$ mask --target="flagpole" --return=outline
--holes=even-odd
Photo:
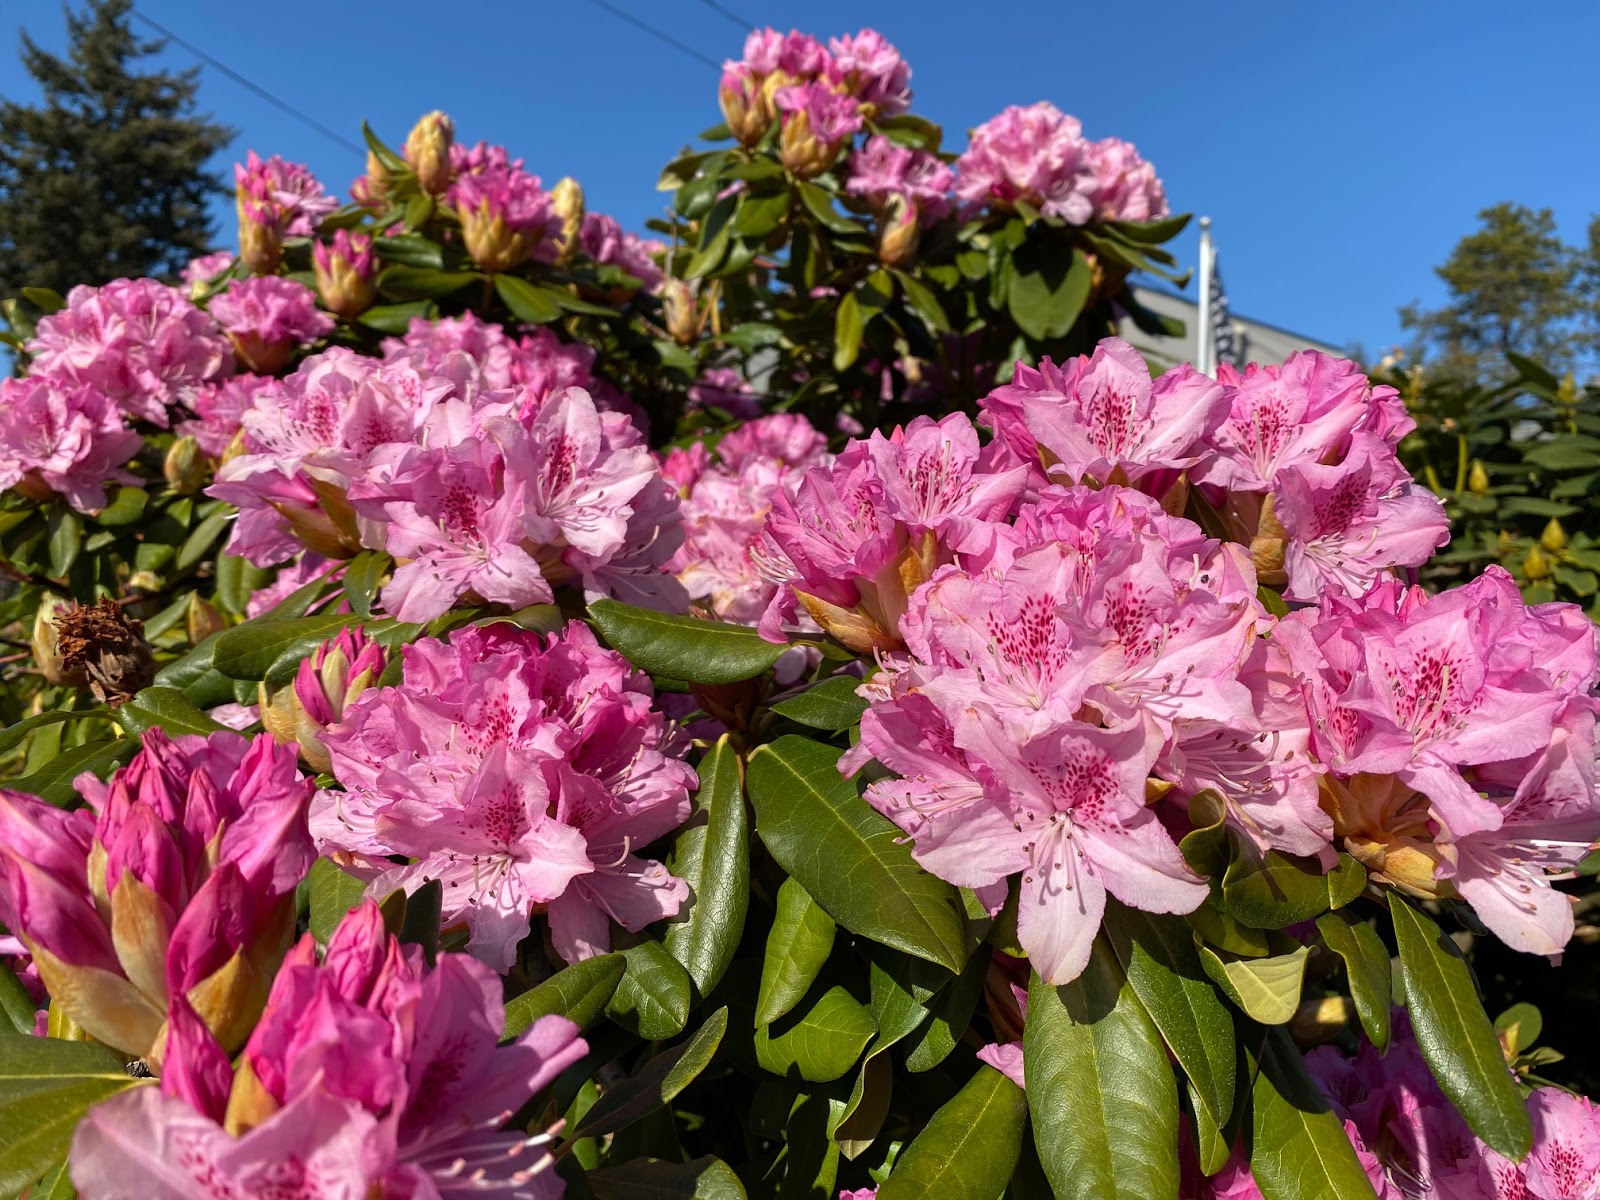
[[[1215,371],[1215,348],[1210,318],[1210,300],[1214,267],[1214,251],[1210,234],[1211,218],[1202,215],[1200,223],[1199,269],[1197,304],[1197,324],[1194,366],[1201,374],[1212,375]]]

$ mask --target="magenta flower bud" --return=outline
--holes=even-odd
[[[751,146],[759,142],[771,124],[773,113],[769,99],[760,81],[747,65],[729,62],[725,65],[719,88],[719,103],[730,132],[742,145]]]
[[[301,284],[285,278],[269,276],[234,281],[210,303],[210,312],[228,335],[240,362],[256,374],[274,374],[287,365],[297,347],[314,341],[332,331],[334,321],[316,308],[313,291]]]
[[[779,140],[779,156],[785,168],[797,179],[810,179],[825,172],[837,159],[841,149],[861,127],[862,119],[856,102],[847,95],[840,95],[822,82],[781,88],[774,95],[774,104],[783,116]]]
[[[240,257],[257,275],[273,274],[281,261],[284,238],[311,236],[321,219],[339,205],[337,199],[326,194],[320,182],[302,164],[290,163],[277,156],[263,161],[251,150],[245,164],[235,164],[236,204],[240,225]]]
[[[328,773],[332,762],[320,736],[323,731],[341,722],[350,706],[382,676],[387,660],[382,645],[368,639],[361,627],[346,627],[300,663],[294,682],[269,694],[263,684],[262,721],[279,741],[298,743],[302,758],[318,772]]]
[[[561,220],[538,178],[512,165],[488,165],[477,171],[462,174],[450,190],[448,197],[460,219],[465,246],[476,264],[486,271],[505,272],[518,266],[546,241],[555,246],[560,238]]]
[[[253,1025],[294,928],[293,891],[314,857],[305,817],[312,785],[295,770],[293,756],[262,736],[252,742],[232,732],[172,739],[152,729],[134,759],[103,784],[86,773],[76,783],[89,806],[67,814],[30,796],[0,790],[0,919],[19,936],[37,965],[54,1007],[99,1041],[158,1066],[167,1046],[170,1006],[174,999],[189,1005],[228,1052],[238,1048]]]
[[[337,230],[331,242],[317,242],[313,249],[313,267],[319,292],[325,307],[349,321],[367,309],[375,301],[377,264],[369,233]]]

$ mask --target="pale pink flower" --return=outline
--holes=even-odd
[[[988,204],[1007,210],[1019,202],[1030,204],[1046,216],[1056,217],[1074,225],[1082,225],[1094,217],[1094,197],[1097,181],[1091,144],[1083,138],[1080,121],[1041,101],[1029,107],[1011,106],[972,131],[968,149],[957,162],[956,194],[972,208]]]
[[[226,250],[218,250],[192,259],[183,269],[180,275],[182,282],[192,288],[203,287],[232,266],[234,259],[233,252]]]
[[[209,310],[230,338],[243,364],[261,373],[270,374],[283,367],[295,348],[327,335],[334,328],[334,320],[316,307],[314,292],[303,285],[279,276],[263,276],[234,281],[210,301]]]
[[[81,512],[95,512],[107,504],[107,483],[133,484],[140,481],[122,467],[142,449],[142,438],[126,426],[121,412],[111,399],[91,385],[76,384],[46,375],[0,381],[0,490],[19,488],[31,495],[39,489],[63,495],[69,505]]]
[[[196,418],[183,421],[176,427],[179,434],[194,437],[202,450],[213,459],[222,457],[241,430],[244,414],[256,405],[258,395],[276,386],[276,381],[268,376],[245,373],[219,383],[208,384],[197,390],[189,402]]]
[[[604,214],[591,212],[584,215],[579,237],[583,253],[601,266],[614,266],[638,280],[646,292],[653,292],[660,284],[663,274],[656,257],[660,244],[643,239],[623,229],[614,218]]]
[[[1152,165],[1142,159],[1132,144],[1115,137],[1109,137],[1090,144],[1088,157],[1096,180],[1092,192],[1096,221],[1152,222],[1166,217],[1169,211],[1165,193]]]
[[[874,119],[897,115],[909,110],[911,98],[910,80],[911,70],[894,46],[876,30],[866,28],[855,34],[830,39],[829,46],[832,57],[832,73],[867,110]]]
[[[322,791],[313,807],[312,828],[324,849],[350,852],[378,895],[400,886],[411,892],[434,878],[442,881],[445,924],[466,922],[472,952],[499,970],[509,969],[534,912],[547,912],[555,947],[570,962],[608,949],[612,919],[632,930],[674,914],[687,895],[686,884],[633,852],[687,820],[693,772],[683,761],[672,731],[651,707],[650,683],[615,653],[600,649],[586,626],[576,622],[548,641],[505,624],[462,630],[447,643],[425,640],[406,647],[402,685],[365,691],[341,725],[322,735],[343,791]],[[393,854],[415,860],[405,867],[391,864]]]
[[[264,161],[252,150],[248,152],[246,163],[233,166],[240,215],[272,231],[279,237],[310,237],[327,214],[339,206],[337,198],[328,193],[305,165],[287,161],[276,155]]]

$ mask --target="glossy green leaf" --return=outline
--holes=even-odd
[[[398,336],[405,334],[413,318],[430,316],[436,307],[427,299],[400,303],[374,306],[368,309],[356,319],[360,324],[387,334]]]
[[[835,939],[836,924],[795,879],[785,878],[777,894],[775,916],[767,937],[755,1018],[756,1025],[765,1025],[787,1013],[804,996],[829,956]]]
[[[710,1064],[726,1030],[729,1011],[724,1007],[716,1010],[692,1036],[680,1044],[653,1057],[634,1076],[608,1089],[589,1110],[572,1137],[576,1139],[614,1133],[672,1100]]]
[[[1083,250],[1067,244],[1052,230],[1036,226],[1028,240],[1014,252],[1006,309],[1025,334],[1036,339],[1045,340],[1064,337],[1077,321],[1088,301],[1093,281],[1093,271]]]
[[[66,299],[53,289],[42,286],[25,286],[20,289],[21,294],[31,303],[46,315],[54,314],[66,306]]]
[[[670,867],[674,875],[687,881],[691,897],[667,926],[664,945],[687,970],[700,996],[712,992],[732,961],[744,929],[749,902],[750,861],[748,820],[741,783],[742,765],[726,733],[700,763],[695,818],[679,833]]]
[[[481,278],[475,271],[457,271],[395,263],[385,268],[378,277],[378,285],[384,295],[405,299],[425,298],[436,299],[451,295]]]
[[[365,892],[366,883],[345,872],[327,858],[318,858],[312,865],[309,876],[309,928],[317,940],[325,945],[344,916],[361,902]]]
[[[524,322],[535,324],[544,324],[558,319],[561,314],[561,307],[548,289],[541,288],[515,276],[497,273],[494,277],[495,290],[512,314]]]
[[[589,605],[589,613],[606,642],[639,668],[653,675],[703,684],[727,684],[751,678],[768,669],[789,647],[764,641],[756,630],[747,626],[666,614],[603,598]]]
[[[380,551],[364,550],[346,565],[343,580],[344,591],[353,612],[359,619],[370,617],[372,601],[385,575],[389,570],[393,561],[389,555]]]
[[[1222,879],[1222,900],[1228,912],[1244,925],[1265,929],[1278,929],[1316,917],[1332,908],[1339,908],[1360,894],[1366,883],[1366,872],[1352,856],[1341,853],[1334,870],[1324,873],[1314,859],[1297,858],[1272,850],[1258,856],[1251,847],[1241,847],[1229,865]]]
[[[790,201],[790,194],[786,190],[771,195],[761,196],[747,196],[741,203],[732,223],[734,232],[747,238],[764,238],[778,227],[788,212]]]
[[[67,805],[78,796],[73,780],[86,771],[102,779],[112,770],[132,758],[139,748],[139,742],[131,737],[109,740],[97,740],[63,751],[37,770],[27,775],[7,781],[6,785],[9,789],[36,796],[48,803],[58,806]]]
[[[235,511],[229,506],[222,506],[208,515],[196,525],[177,551],[173,565],[180,572],[189,570],[208,557],[217,541],[230,527],[236,515]]]
[[[859,223],[839,213],[827,192],[814,183],[800,182],[796,188],[803,204],[808,211],[820,224],[834,233],[849,234],[861,234],[863,230]]]
[[[1391,1034],[1390,1011],[1393,1002],[1391,960],[1387,949],[1372,926],[1343,912],[1331,912],[1318,919],[1317,926],[1327,947],[1343,960],[1353,1002],[1362,1025],[1370,1041],[1380,1051],[1387,1048]]]
[[[1130,984],[1217,1125],[1223,1124],[1233,1110],[1236,1066],[1232,1016],[1203,969],[1190,927],[1179,917],[1147,913],[1109,901],[1103,922]]]
[[[858,677],[845,675],[828,678],[796,694],[771,704],[772,711],[804,725],[830,732],[843,731],[857,723],[868,706],[868,702],[856,693],[862,682]]]
[[[77,1193],[70,1176],[69,1164],[64,1158],[61,1163],[44,1176],[37,1187],[29,1193],[29,1200],[75,1200]]]
[[[1506,1064],[1498,1038],[1479,999],[1472,973],[1456,945],[1434,922],[1392,891],[1389,900],[1409,1012],[1416,1041],[1441,1088],[1480,1138],[1509,1159],[1521,1160],[1532,1144],[1531,1123],[1518,1087]]]
[[[1029,1012],[1024,1034],[1024,1056],[1029,1106],[1039,1158],[1057,1196],[1065,1200],[1175,1200],[1178,1186],[1178,1103],[1176,1083],[1159,1033],[1124,976],[1104,938],[1097,939],[1086,970],[1070,984],[1053,988],[1032,973],[1029,990]]]
[[[120,527],[134,524],[144,516],[149,500],[148,492],[142,488],[131,486],[121,486],[112,491],[108,505],[93,516],[93,520],[103,527]]]
[[[593,1025],[604,1012],[625,972],[627,961],[621,953],[610,953],[582,960],[564,968],[529,990],[507,1002],[504,1036],[508,1038],[518,1036],[542,1016],[553,1014],[564,1016],[585,1029]]]
[[[62,579],[68,575],[82,548],[83,538],[83,522],[79,514],[58,501],[47,522],[49,532],[48,541],[49,570],[52,577]]]
[[[907,1041],[905,1068],[912,1073],[924,1072],[938,1066],[952,1052],[971,1022],[982,994],[984,981],[991,959],[988,953],[974,953],[959,976],[934,999],[928,1020]]]
[[[13,1195],[35,1183],[63,1157],[80,1118],[89,1107],[140,1083],[126,1072],[122,1058],[108,1048],[94,1043],[61,1041],[6,1033],[0,1036],[0,1195]]]
[[[873,810],[838,773],[839,751],[802,737],[787,735],[755,751],[749,760],[748,785],[757,816],[757,829],[772,856],[839,924],[856,933],[959,972],[967,951],[963,910],[954,889],[917,866],[899,829]]]
[[[834,350],[832,358],[833,367],[837,371],[843,371],[849,368],[857,359],[864,334],[865,326],[860,304],[854,292],[848,292],[840,299],[835,312]]]
[[[1283,1029],[1270,1029],[1252,1088],[1250,1166],[1256,1183],[1267,1200],[1375,1200],[1375,1193],[1338,1116],[1334,1113],[1304,1067],[1301,1054]]]
[[[754,1038],[755,1057],[762,1068],[774,1075],[826,1083],[843,1076],[858,1059],[877,1029],[870,1013],[842,987],[835,986],[815,995],[814,1001],[759,1029]]]
[[[685,1163],[644,1157],[617,1165],[587,1172],[585,1178],[595,1200],[746,1200],[747,1194],[735,1171],[720,1159],[707,1155]]]
[[[1302,946],[1287,954],[1255,958],[1241,958],[1200,945],[1198,951],[1201,963],[1207,975],[1242,1009],[1254,1020],[1265,1025],[1281,1025],[1291,1020],[1299,1006],[1304,973],[1309,947]]]
[[[116,720],[129,733],[136,736],[153,727],[159,727],[172,736],[191,734],[208,735],[224,728],[194,705],[182,692],[172,688],[156,686],[144,689],[131,700],[116,710]]]
[[[948,332],[949,322],[935,294],[911,272],[895,270],[892,274],[899,283],[907,303],[933,333]]]
[[[32,1036],[35,1026],[36,1007],[30,994],[18,978],[4,962],[0,962],[0,1035],[6,1030],[6,1022],[18,1034]]]
[[[31,732],[41,727],[92,717],[105,717],[108,711],[101,706],[94,709],[75,711],[48,711],[25,719],[0,731],[0,754],[9,751],[22,743]]]
[[[274,664],[287,654],[293,653],[302,658],[308,655],[323,641],[335,635],[344,625],[359,623],[350,614],[325,614],[288,620],[257,619],[216,634],[212,655],[213,664],[219,672],[234,679],[257,680],[267,679]]]
[[[1542,1014],[1537,1006],[1526,1002],[1519,1002],[1510,1006],[1495,1018],[1493,1027],[1507,1053],[1515,1056],[1538,1042],[1543,1026]]]
[[[940,1108],[899,1156],[888,1179],[878,1189],[878,1200],[916,1200],[936,1196],[943,1200],[993,1200],[1003,1192],[1018,1162],[1028,1113],[1027,1099],[1022,1090],[996,1069],[982,1065],[957,1095]]]
[[[444,264],[443,247],[431,239],[416,233],[386,234],[373,240],[373,248],[379,259],[386,263],[398,263],[414,267],[442,269]]]
[[[625,1029],[648,1041],[656,1041],[676,1036],[686,1026],[691,1003],[691,980],[685,969],[659,942],[647,941],[621,951],[626,963],[625,972],[606,1008],[607,1015]]]

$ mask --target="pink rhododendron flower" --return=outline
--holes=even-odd
[[[521,169],[520,165],[503,165],[491,162],[461,171],[445,197],[461,220],[463,241],[476,264],[487,271],[508,271],[539,251],[549,253],[559,237],[562,222],[537,177]]]
[[[338,229],[331,240],[315,242],[313,246],[313,269],[317,288],[324,304],[329,310],[348,320],[357,316],[372,304],[377,294],[376,277],[379,265],[374,250],[371,236],[363,232]]]
[[[309,237],[327,214],[338,207],[337,198],[326,193],[322,185],[304,165],[287,161],[276,155],[263,161],[254,151],[250,151],[244,164],[235,163],[234,172],[241,214],[248,211],[251,221],[273,228],[280,237]]]
[[[715,464],[699,442],[694,447],[698,454],[675,450],[662,470],[681,489],[684,542],[668,565],[683,584],[690,597],[717,619],[755,625],[771,602],[778,586],[763,574],[754,552],[760,547],[762,530],[774,496],[781,492],[792,495],[806,469],[826,462],[826,440],[806,419],[794,414],[776,414],[747,422],[718,443]]]
[[[259,395],[275,386],[275,380],[267,376],[245,373],[219,383],[209,384],[195,391],[189,403],[196,417],[180,423],[176,428],[181,435],[192,436],[209,457],[221,459],[241,430],[244,414],[256,404]]]
[[[803,607],[824,629],[855,650],[900,646],[899,622],[910,591],[958,554],[982,554],[992,546],[996,522],[1007,516],[1027,480],[1024,468],[995,469],[989,447],[980,450],[975,429],[965,415],[953,414],[937,422],[923,416],[886,438],[875,432],[869,441],[853,443],[831,466],[810,469],[792,497],[775,494],[760,554],[763,572],[783,583],[761,621],[762,636],[783,641],[782,628]]]
[[[189,403],[197,389],[232,374],[233,351],[210,317],[190,303],[180,291],[149,279],[124,279],[96,288],[77,286],[68,293],[66,308],[40,319],[35,337],[28,343],[32,375],[49,377],[65,384],[88,385],[106,394],[130,416],[166,429],[175,407]]]
[[[697,381],[688,389],[687,397],[694,406],[705,408],[719,408],[731,416],[748,420],[757,416],[761,409],[761,399],[756,396],[752,384],[735,368],[713,368],[704,369]]]
[[[646,293],[654,291],[664,276],[655,256],[660,252],[660,243],[648,241],[622,229],[615,219],[604,214],[589,212],[584,215],[579,237],[582,251],[597,264],[616,266],[639,281]]]
[[[377,906],[369,901],[349,913],[332,935],[322,962],[308,933],[285,960],[237,1073],[201,1027],[174,1038],[174,1054],[161,1088],[135,1088],[92,1110],[78,1128],[71,1157],[73,1181],[85,1200],[211,1200],[218,1195],[265,1199],[284,1195],[286,1187],[314,1200],[356,1200],[379,1195],[454,1196],[490,1189],[519,1200],[548,1200],[563,1193],[545,1145],[550,1137],[502,1129],[513,1113],[588,1051],[574,1024],[560,1016],[544,1016],[508,1045],[496,1045],[506,1024],[499,979],[465,955],[444,954],[430,970],[419,947],[402,945],[385,931]]]
[[[257,373],[273,374],[287,362],[295,348],[327,335],[334,327],[333,319],[316,308],[314,292],[303,285],[276,275],[234,281],[210,302],[209,311],[229,336],[242,363]]]
[[[1183,365],[1152,379],[1142,356],[1123,340],[1110,338],[1101,341],[1094,352],[1058,366],[1046,357],[1036,369],[1019,364],[1013,382],[994,391],[980,403],[985,421],[1022,461],[1038,463],[1046,478],[1060,482],[1129,482],[1160,496],[1176,479],[1177,473],[1198,464],[1208,453],[1207,439],[1228,414],[1225,389]]]
[[[445,924],[466,923],[472,953],[501,971],[510,968],[533,913],[546,912],[557,953],[570,962],[607,950],[612,919],[631,931],[674,914],[688,895],[685,883],[632,852],[686,821],[694,772],[679,758],[683,748],[652,704],[650,684],[618,655],[600,648],[586,626],[576,622],[549,639],[501,624],[459,631],[448,643],[426,640],[405,647],[404,679],[399,687],[367,690],[339,726],[322,734],[343,791],[320,792],[313,808],[312,827],[325,852],[341,852],[381,896],[397,886],[412,892],[434,878],[442,881]],[[387,861],[394,854],[415,860],[403,867]]]
[[[1153,222],[1166,217],[1169,211],[1165,193],[1152,165],[1142,159],[1132,144],[1113,136],[1089,144],[1089,161],[1096,180],[1092,192],[1095,219],[1101,221]]]
[[[950,209],[949,194],[955,183],[954,172],[936,156],[925,151],[899,146],[882,134],[870,137],[850,158],[850,176],[846,182],[846,192],[863,197],[880,215],[890,209],[895,198],[900,197],[921,223],[929,224],[946,215]]]
[[[232,266],[234,259],[233,252],[226,250],[220,250],[192,258],[181,272],[180,279],[192,290],[198,287],[203,287]]]
[[[869,27],[856,34],[830,39],[829,46],[832,57],[832,73],[862,105],[869,116],[875,119],[897,115],[909,109],[911,97],[910,83],[911,69],[893,45],[881,34]]]
[[[989,204],[1008,209],[1020,201],[1028,203],[1047,216],[1058,217],[1073,225],[1082,225],[1094,217],[1097,181],[1092,145],[1083,138],[1080,122],[1043,101],[1027,107],[1011,106],[972,131],[968,149],[957,162],[956,194],[971,207]]]
[[[121,468],[142,448],[141,436],[127,428],[115,402],[92,386],[39,375],[0,381],[0,490],[16,488],[37,501],[57,492],[80,512],[95,512],[107,504],[107,483],[137,484],[137,478]]]
[[[156,728],[144,733],[142,749],[104,784],[86,772],[75,782],[88,807],[67,812],[20,793],[0,791],[0,920],[23,939],[55,1001],[91,1035],[131,1056],[160,1060],[166,1043],[169,1002],[187,997],[226,1049],[237,1049],[255,1022],[269,979],[293,936],[294,895],[314,856],[305,820],[312,785],[295,770],[295,755],[264,735],[251,741],[230,732],[170,738]]]
[[[782,127],[779,137],[779,156],[786,169],[799,178],[809,179],[827,170],[837,158],[840,150],[862,126],[862,118],[857,105],[849,96],[840,94],[822,81],[780,88],[774,93],[773,102],[780,115]]]

